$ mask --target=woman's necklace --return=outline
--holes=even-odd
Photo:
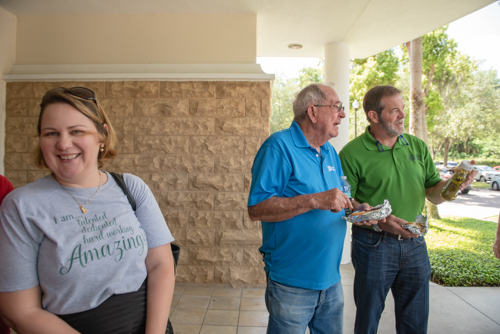
[[[97,189],[95,193],[82,205],[63,185],[59,183],[55,177],[54,175],[54,177],[56,180],[67,193],[76,201],[80,208],[83,214],[85,214],[88,210],[89,209],[85,209],[84,206],[89,203],[94,196],[98,193],[101,185],[101,172],[97,172],[99,173],[99,184]]]

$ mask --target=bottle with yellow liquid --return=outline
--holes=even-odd
[[[457,168],[456,166],[453,176],[449,180],[445,187],[441,190],[441,197],[445,200],[450,201],[455,200],[460,189],[460,187],[465,181],[467,177],[473,170],[473,165],[468,161],[463,160]]]

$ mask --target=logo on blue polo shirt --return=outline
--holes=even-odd
[[[329,172],[335,171],[335,167],[331,166],[327,166]]]

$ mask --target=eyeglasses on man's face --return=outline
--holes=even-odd
[[[344,111],[344,107],[341,101],[337,104],[325,105],[314,105],[312,106],[319,107],[330,107],[332,109],[337,108],[335,109],[339,112]]]

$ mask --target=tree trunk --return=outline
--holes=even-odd
[[[447,166],[448,158],[449,151],[451,147],[453,142],[451,139],[447,138],[445,138],[445,140],[443,150],[443,162],[444,166]]]
[[[411,41],[409,49],[410,73],[410,122],[409,129],[410,133],[424,140],[424,128],[423,124],[425,123],[425,107],[423,98],[422,81],[422,36],[416,39]]]
[[[426,118],[426,111],[422,86],[422,62],[423,58],[422,49],[422,37],[413,40],[407,44],[410,66],[410,123],[409,128],[410,133],[422,139],[426,144],[428,140]],[[429,218],[440,219],[438,208],[436,205],[426,200],[426,212]]]
[[[426,213],[428,218],[439,219],[441,219],[439,214],[438,207],[438,206],[426,200]]]
[[[428,147],[428,135],[426,117],[426,113],[427,109],[423,100],[423,95],[422,98],[422,102],[423,108],[421,116],[422,118],[421,125],[422,123],[422,135],[421,139],[427,144]]]

